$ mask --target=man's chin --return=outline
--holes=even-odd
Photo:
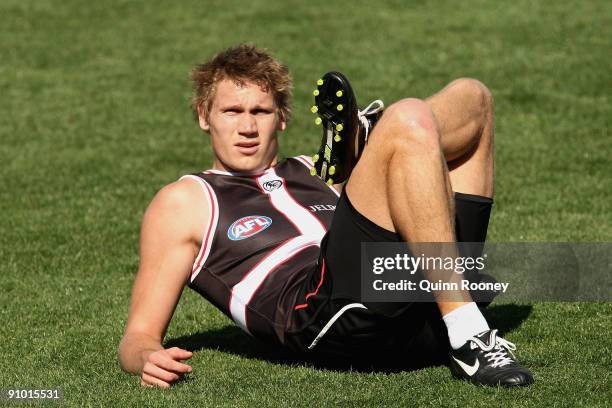
[[[245,160],[240,160],[234,163],[228,164],[224,164],[225,169],[230,172],[235,173],[258,174],[263,172],[267,169],[276,164],[276,160],[267,161],[263,163],[259,160],[251,160],[249,158]]]

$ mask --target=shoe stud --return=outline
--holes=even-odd
[[[313,95],[315,96],[318,96],[319,95],[319,91],[320,90],[316,89],[313,91]]]
[[[340,135],[338,134],[337,133],[334,137],[334,141],[336,142],[340,142],[342,139]]]
[[[320,80],[317,80],[317,85],[319,86],[323,85],[324,81],[322,79],[318,79]]]
[[[337,106],[337,110],[340,111],[344,110],[343,109],[343,105],[342,104],[338,104]]]
[[[312,167],[310,170],[310,174],[311,176],[315,176],[316,174],[316,168]]]
[[[312,113],[314,113],[318,112],[318,107],[315,105],[313,105],[310,110],[311,110]]]
[[[333,182],[332,178],[329,178],[326,183],[326,184],[331,186],[333,183]]]
[[[318,125],[320,125],[322,123],[322,119],[319,117],[318,116],[315,120],[315,124]]]
[[[335,174],[336,170],[335,166],[330,166],[328,170],[328,174],[331,176],[333,176]]]
[[[313,163],[316,163],[319,159],[319,155],[317,154],[316,154],[312,156]]]
[[[341,97],[343,94],[342,90],[338,90],[336,93],[337,98],[338,97]]]
[[[341,132],[343,130],[343,126],[340,122],[339,124],[337,124],[335,128],[337,130],[335,131]]]

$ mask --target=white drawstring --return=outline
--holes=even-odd
[[[358,111],[358,117],[362,125],[365,130],[365,142],[367,142],[370,130],[370,125],[365,115],[370,115],[378,112],[384,109],[384,105],[383,101],[378,99],[370,103],[367,107],[363,109]]]

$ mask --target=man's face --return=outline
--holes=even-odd
[[[281,121],[273,96],[270,92],[265,92],[257,85],[250,82],[245,82],[242,87],[231,80],[224,79],[217,84],[217,90],[210,110],[208,119],[204,118],[203,112],[199,111],[199,119],[200,127],[211,135],[211,140],[214,156],[214,169],[236,172],[260,172],[271,166],[276,164],[278,147],[276,136],[276,132],[285,128],[285,122]]]

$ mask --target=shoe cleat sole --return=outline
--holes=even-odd
[[[354,94],[346,77],[339,72],[329,72],[317,81],[317,87],[313,92],[315,103],[311,109],[311,113],[317,113],[315,124],[322,125],[323,134],[319,150],[313,157],[315,171],[314,175],[318,176],[328,184],[341,183],[347,179],[356,161],[356,145],[355,141],[358,131],[357,107]]]

